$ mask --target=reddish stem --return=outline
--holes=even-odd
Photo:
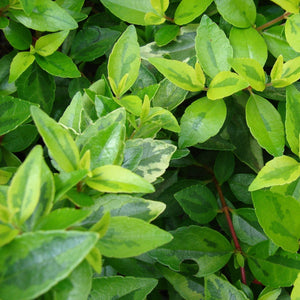
[[[166,20],[171,22],[174,23],[174,19],[167,16],[164,16],[164,17]]]
[[[0,146],[2,142],[2,141],[4,137],[4,135],[0,135]]]
[[[289,12],[285,12],[284,14],[264,24],[256,28],[257,31],[261,31],[281,21],[286,18],[290,15],[292,14]]]

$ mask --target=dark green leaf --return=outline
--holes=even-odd
[[[179,27],[175,25],[168,25],[161,27],[155,34],[155,36],[154,36],[156,44],[161,47],[162,46],[164,46],[171,42],[171,41],[175,39],[179,32]]]
[[[214,165],[214,173],[216,178],[220,184],[222,184],[230,178],[234,171],[235,163],[234,155],[230,152],[219,152]]]

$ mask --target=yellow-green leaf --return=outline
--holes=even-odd
[[[271,80],[272,82],[277,79],[280,79],[282,75],[283,65],[283,56],[281,55],[279,55],[271,71]]]
[[[15,81],[34,61],[35,59],[34,55],[33,55],[29,52],[19,52],[14,58],[10,66],[10,73],[8,82],[10,83]]]
[[[169,0],[151,0],[151,4],[152,6],[156,11],[158,13],[161,15],[165,14],[164,13],[167,9],[169,5]]]
[[[282,7],[285,11],[293,13],[299,13],[299,0],[270,0],[273,2],[277,4]]]

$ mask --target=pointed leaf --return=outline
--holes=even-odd
[[[155,34],[154,38],[157,45],[161,47],[162,46],[164,46],[168,44],[173,40],[175,39],[178,34],[180,30],[179,26],[173,25],[166,25],[162,27],[155,33]]]
[[[32,12],[35,5],[35,2],[37,1],[33,0],[20,0],[22,6],[24,11],[27,15],[30,15]]]
[[[282,75],[283,65],[283,56],[281,55],[279,55],[271,71],[271,78],[272,82],[277,79],[280,79]]]
[[[19,52],[14,58],[11,63],[10,68],[10,73],[8,82],[10,83],[16,81],[25,70],[34,62],[35,58],[36,57],[29,52]]]

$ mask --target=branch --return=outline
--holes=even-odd
[[[284,19],[285,19],[290,15],[292,14],[289,12],[285,12],[284,14],[264,24],[256,28],[257,31],[261,31],[283,20]]]

